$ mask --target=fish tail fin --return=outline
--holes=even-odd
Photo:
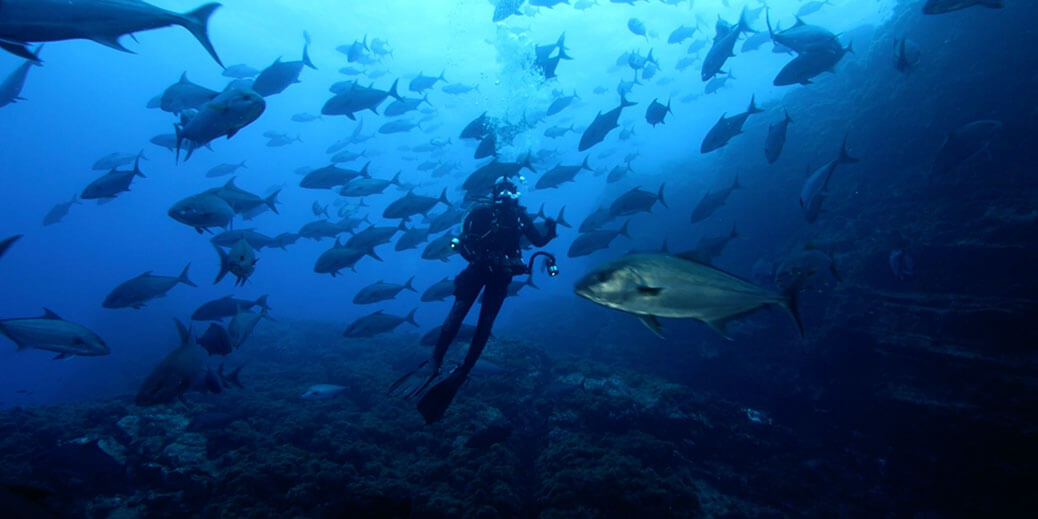
[[[372,247],[367,250],[365,254],[369,256],[370,256],[377,261],[382,262],[383,260],[377,253],[374,248],[375,247]]]
[[[856,54],[855,53],[853,49],[853,42],[848,42],[847,46],[844,50],[845,54],[846,53]]]
[[[729,236],[730,239],[733,238],[739,237],[740,235],[737,230],[736,224],[734,223],[733,222],[733,226]]]
[[[840,156],[837,162],[844,164],[851,164],[859,162],[860,158],[856,158],[850,155],[847,150],[847,136],[845,136],[841,147]]]
[[[449,202],[449,201],[446,196],[446,188],[444,188],[441,193],[440,197],[438,199],[439,202],[441,202],[449,207],[453,207],[453,204]]]
[[[541,218],[546,219],[546,215],[544,211],[545,206],[543,202],[542,204],[539,208],[538,212],[535,214],[534,218]]]
[[[743,187],[739,181],[739,179],[737,175],[736,176],[732,185],[731,189],[739,189]]]
[[[524,284],[533,288],[536,289],[540,290],[539,286],[536,285],[533,281],[533,276],[530,274],[527,278],[526,282]]]
[[[416,322],[414,318],[417,308],[415,308],[410,311],[405,318],[406,321],[416,327],[420,327],[420,325]]]
[[[783,299],[779,304],[788,312],[796,324],[802,339],[805,334],[803,325],[799,310],[799,295],[802,282],[798,282],[784,291],[782,295]]]
[[[399,79],[395,79],[393,83],[389,91],[388,90],[388,95],[398,100],[398,101],[402,101],[402,99],[398,93],[397,88]]]
[[[745,32],[754,33],[758,32],[750,27],[747,18],[746,20],[747,12],[745,5],[739,18],[738,28],[739,32]]]
[[[784,110],[785,114],[785,120],[787,124],[790,123],[794,122],[793,121],[789,115],[788,112],[788,110]]]
[[[417,293],[417,290],[413,287],[414,276],[411,276],[408,281],[404,284],[404,289],[412,291]]]
[[[276,214],[280,214],[276,206],[278,202],[277,197],[281,190],[282,189],[278,189],[271,194],[271,195],[264,199],[264,203]]]
[[[223,68],[225,68],[210,40],[208,33],[208,25],[209,19],[213,12],[222,5],[218,3],[209,3],[182,15],[181,25],[191,32],[217,63]]]
[[[634,106],[638,103],[632,102],[627,100],[625,95],[621,93],[621,108],[630,107],[630,106]]]
[[[309,36],[308,33],[306,38],[307,42],[304,46],[303,50],[302,61],[304,65],[314,70],[317,70],[317,67],[312,62],[308,52],[309,44]]]
[[[565,227],[570,228],[573,226],[565,220],[564,216],[565,206],[562,206],[556,219],[556,224]]]
[[[586,155],[581,165],[581,169],[592,170],[592,169],[589,164],[588,159],[589,161],[589,155]]]
[[[626,237],[630,239],[632,237],[631,236],[628,231],[628,225],[630,220],[626,220],[618,232],[618,234]]]
[[[665,183],[662,182],[657,194],[657,199],[662,206],[669,209],[669,205],[666,202],[664,198],[664,191]]]
[[[268,298],[268,294],[264,294],[257,299],[253,304],[260,307],[264,310],[270,310],[270,307],[267,302]]]
[[[139,164],[141,157],[142,156],[138,155],[134,162],[133,174],[134,176],[138,176],[142,178],[146,178],[146,177],[140,169]]]
[[[449,82],[445,77],[445,69],[443,69],[437,79],[445,82]]]
[[[218,273],[213,283],[214,285],[219,283],[229,271],[230,265],[229,255],[220,247],[214,244],[214,247],[219,256],[220,265]]]
[[[758,107],[755,102],[755,94],[751,98],[751,102],[747,110],[747,113],[754,114],[763,112],[763,110]]]
[[[190,338],[190,329],[183,324],[178,318],[174,318],[175,326],[176,326],[181,344],[184,344],[188,342]]]
[[[188,274],[189,273],[190,261],[184,268],[178,277],[177,282],[193,287],[197,287],[197,285],[189,279]]]
[[[184,116],[181,116],[182,122],[179,124],[174,124],[175,135],[176,145],[175,161],[179,164],[179,158],[181,149],[184,139],[182,132],[182,127]]]

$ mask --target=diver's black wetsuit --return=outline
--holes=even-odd
[[[470,264],[455,279],[455,301],[444,323],[431,360],[422,363],[419,368],[398,380],[390,390],[391,394],[401,388],[405,397],[422,395],[416,407],[429,424],[440,419],[479,358],[489,338],[494,321],[507,294],[507,288],[514,275],[528,273],[528,266],[523,263],[519,242],[524,236],[535,246],[543,246],[556,236],[555,221],[548,219],[545,235],[541,233],[516,199],[518,195],[513,184],[501,179],[495,186],[493,202],[477,205],[465,218],[462,234],[455,243],[456,248]],[[477,328],[463,363],[436,384],[429,387],[438,378],[446,351],[456,336],[464,319],[482,289],[484,293]]]
[[[434,351],[433,360],[436,365],[440,365],[449,346],[456,336],[463,320],[478,296],[481,289],[485,289],[476,331],[465,359],[460,368],[467,375],[480,356],[490,335],[492,326],[507,294],[507,288],[514,275],[527,273],[520,249],[520,241],[523,235],[535,246],[542,247],[555,237],[554,221],[549,221],[547,235],[540,233],[522,207],[514,202],[490,204],[481,204],[472,209],[465,219],[459,245],[459,252],[471,263],[455,279],[455,302],[442,327],[440,336]]]

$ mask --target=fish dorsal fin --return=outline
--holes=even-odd
[[[801,26],[806,25],[804,21],[798,16],[796,16],[796,22],[793,27],[797,27]]]
[[[44,315],[40,318],[42,319],[61,320],[61,317],[51,310],[47,308],[44,308]]]
[[[153,271],[151,270],[149,270],[136,277],[138,278],[142,278],[146,277],[151,276],[151,275]]]
[[[191,82],[187,79],[186,72],[187,71],[183,71],[181,76],[178,82],[182,84],[189,83]]]

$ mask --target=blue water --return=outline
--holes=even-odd
[[[207,238],[166,215],[172,203],[227,181],[204,174],[216,164],[248,161],[235,175],[237,186],[264,196],[280,186],[279,211],[232,224],[274,236],[314,220],[313,201],[337,211],[335,191],[300,189],[297,168],[328,165],[327,147],[362,126],[368,135],[392,118],[369,112],[299,123],[289,120],[294,113],[319,114],[344,65],[386,74],[360,82],[385,90],[397,78],[401,96],[416,73],[447,78],[427,92],[436,115],[411,132],[376,137],[348,149],[366,152],[373,177],[390,178],[397,170],[417,194],[435,196],[446,186],[449,200],[462,203],[461,182],[487,159],[473,160],[476,142],[457,138],[463,126],[484,112],[509,124],[544,117],[498,149],[501,160],[513,161],[542,150],[557,150],[520,184],[521,202],[532,214],[543,204],[549,217],[564,207],[570,227],[544,249],[559,256],[560,277],[534,273],[537,286],[505,301],[494,336],[525,341],[545,351],[594,360],[716,393],[747,407],[767,407],[795,430],[827,419],[804,415],[809,407],[827,414],[857,390],[903,398],[905,380],[983,408],[950,378],[966,367],[911,371],[877,335],[927,337],[930,349],[966,344],[980,357],[1006,359],[1033,382],[1031,347],[992,346],[983,339],[986,320],[968,333],[947,323],[928,327],[875,301],[894,293],[933,298],[920,306],[960,305],[936,295],[953,293],[962,298],[1006,298],[1033,310],[1033,292],[1015,288],[1005,272],[1031,274],[1014,261],[1034,257],[1034,219],[1035,183],[1024,171],[1036,119],[1034,104],[1033,6],[1019,0],[1000,10],[977,7],[938,16],[921,16],[919,1],[834,1],[806,19],[837,34],[856,51],[810,85],[775,87],[771,79],[792,57],[771,52],[771,43],[743,54],[741,37],[724,68],[736,77],[715,94],[704,94],[700,60],[682,72],[674,69],[692,40],[712,39],[716,20],[737,21],[742,0],[616,4],[602,0],[584,11],[565,4],[491,22],[493,6],[484,0],[274,1],[226,0],[210,21],[209,34],[223,62],[263,69],[276,58],[299,60],[305,31],[313,39],[308,53],[319,70],[302,69],[299,82],[268,98],[264,115],[230,139],[219,138],[184,162],[148,139],[172,131],[176,116],[144,105],[186,72],[191,81],[219,91],[230,79],[188,32],[175,26],[122,38],[131,55],[86,40],[46,43],[41,67],[30,69],[20,102],[0,108],[0,237],[25,234],[0,261],[0,318],[36,316],[47,308],[98,333],[111,348],[110,356],[53,361],[47,352],[0,347],[0,406],[45,406],[133,395],[144,376],[177,343],[172,318],[186,319],[199,304],[229,294],[248,300],[267,293],[277,322],[322,321],[341,327],[377,309],[400,316],[417,307],[418,331],[405,324],[393,332],[410,340],[442,323],[451,302],[422,303],[409,291],[383,304],[359,307],[349,302],[357,291],[377,280],[401,284],[413,275],[418,292],[466,266],[458,255],[445,262],[420,259],[421,248],[397,253],[390,244],[377,247],[382,263],[367,257],[335,278],[313,272],[313,263],[333,242],[302,239],[285,249],[261,249],[255,272],[240,289],[227,278],[214,286],[219,261]],[[701,238],[726,234],[734,223],[740,232],[714,264],[748,279],[757,260],[777,262],[811,242],[833,251],[846,283],[803,296],[804,341],[784,313],[762,312],[740,320],[731,343],[699,322],[667,320],[662,342],[631,317],[574,296],[573,283],[592,267],[633,250],[691,250]],[[618,237],[609,248],[578,259],[565,256],[583,217],[637,185],[654,193],[663,182],[668,205],[630,218],[631,238]],[[926,178],[947,133],[978,118],[1002,120],[1007,127],[964,184]],[[142,151],[144,175],[109,204],[82,201],[57,225],[42,226],[43,215],[101,174],[89,166],[105,153]],[[661,70],[626,96],[638,104],[621,112],[620,127],[586,153],[576,151],[581,131],[596,115],[619,105],[616,84],[635,75],[616,56],[652,50]],[[181,285],[139,310],[100,307],[112,287],[145,271],[174,276],[188,263],[197,289]],[[806,223],[797,199],[807,174],[836,156],[845,134],[852,154],[863,161],[837,171],[818,223]],[[719,151],[701,155],[698,145],[720,116],[744,111],[752,95],[765,112],[750,117],[742,133]],[[632,173],[617,184],[586,170],[558,189],[534,190],[538,176],[555,165],[588,163],[601,174],[632,154]],[[393,52],[370,65],[351,63],[334,47],[366,37],[386,40]],[[568,55],[548,82],[530,65],[534,45],[552,43],[564,32]],[[730,185],[736,175],[744,187],[707,221],[689,224],[689,215],[703,194]],[[897,232],[914,244],[916,277],[898,281],[887,262]],[[782,119],[785,108],[793,118],[783,156],[768,166],[762,149],[768,126]],[[892,39],[907,36],[919,44],[923,55],[917,70],[901,74],[893,67]],[[954,214],[959,205],[981,206],[1007,229],[977,231]],[[976,242],[1002,244],[1017,252],[985,261],[983,250],[942,269],[957,246],[972,247]],[[380,217],[383,208],[405,192],[392,186],[352,216],[368,215],[376,225],[397,225]],[[771,23],[789,28],[802,1],[770,0]],[[662,126],[650,127],[644,112],[654,98],[673,107]],[[427,160],[458,163],[452,173],[437,179],[415,167]],[[542,117],[558,91],[581,98],[557,115]],[[680,23],[699,27],[692,39],[668,46],[666,38]],[[268,129],[302,140],[277,149],[265,146]],[[810,398],[810,386],[846,383],[834,397]],[[452,143],[430,154],[409,150],[434,138]],[[544,137],[544,129],[573,124],[579,130],[558,139]],[[455,82],[479,87],[468,94],[449,95],[440,89]],[[626,29],[631,16],[645,23],[650,41]],[[178,13],[197,7],[192,1],[154,2]],[[23,60],[2,52],[0,75],[19,66]],[[887,310],[878,324],[869,320],[876,307]],[[763,11],[750,26],[766,31]],[[872,370],[855,371],[863,354]],[[360,169],[365,158],[341,166]],[[885,386],[892,370],[901,378]]]

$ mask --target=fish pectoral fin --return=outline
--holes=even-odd
[[[712,321],[703,321],[714,330],[722,337],[726,340],[730,341],[734,340],[726,333],[726,326],[729,320],[727,319],[720,319]]]
[[[641,322],[651,331],[660,338],[665,338],[662,332],[662,326],[654,315],[649,314],[645,315],[640,315],[638,316]]]
[[[91,40],[95,42],[123,52],[135,53],[122,45],[118,40],[121,35],[95,35],[87,37]]]
[[[644,295],[648,295],[653,296],[657,295],[663,290],[661,287],[640,286],[636,287],[638,292]]]
[[[60,360],[69,358],[73,356],[72,354],[66,352],[62,352],[55,356],[52,360]]]

